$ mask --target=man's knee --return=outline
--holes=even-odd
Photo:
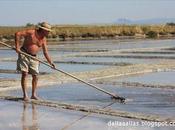
[[[34,80],[38,80],[38,75],[32,75],[32,76]]]
[[[22,71],[22,76],[23,78],[27,77],[28,73],[29,72]]]

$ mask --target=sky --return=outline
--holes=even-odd
[[[175,0],[0,0],[0,26],[16,26],[25,25],[29,23],[37,24],[39,22],[46,21],[52,24],[109,24],[114,23],[117,19],[126,18],[124,19],[137,20],[157,18],[175,18]]]

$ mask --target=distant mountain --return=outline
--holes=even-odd
[[[133,20],[122,18],[119,19],[113,23],[118,24],[163,24],[172,22],[175,23],[175,18],[159,18],[147,19],[137,20]]]
[[[133,22],[133,21],[128,19],[122,18],[121,18],[117,20],[116,23],[121,24],[132,24]]]

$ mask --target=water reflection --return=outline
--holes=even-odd
[[[32,104],[32,112],[31,113],[33,114],[30,114],[29,107],[30,104],[24,102],[23,106],[22,119],[21,117],[22,125],[22,130],[40,130],[39,127],[37,116],[37,114],[36,105],[34,104]],[[32,115],[32,119],[30,121],[30,115]]]

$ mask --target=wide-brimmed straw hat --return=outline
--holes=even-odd
[[[39,23],[37,26],[37,27],[50,32],[52,31],[51,27],[52,29],[51,25],[46,22],[41,22],[43,23]]]

